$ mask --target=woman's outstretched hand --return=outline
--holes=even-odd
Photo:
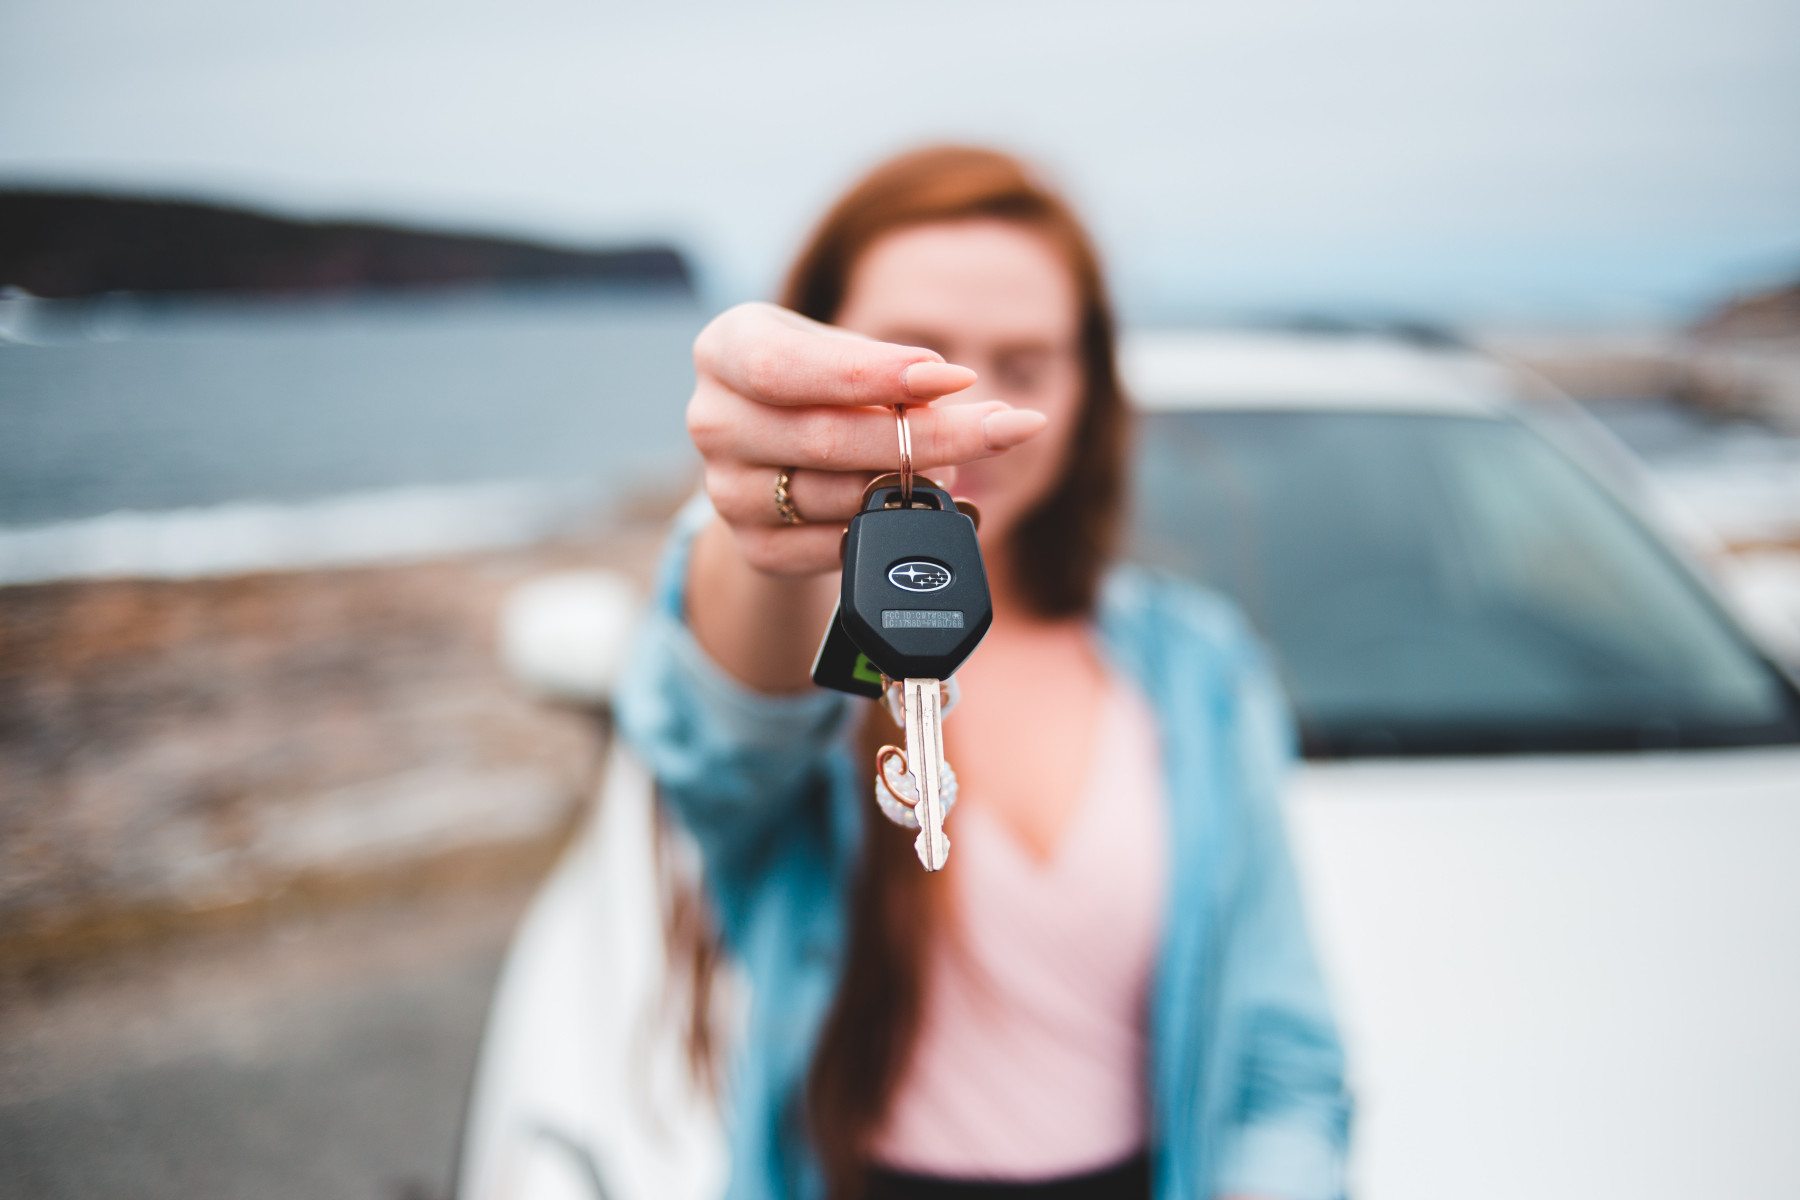
[[[898,469],[896,426],[888,407],[901,402],[915,406],[909,415],[915,468],[947,481],[955,465],[1000,453],[1029,439],[1046,425],[1042,414],[996,401],[929,405],[932,400],[969,388],[978,378],[971,369],[946,363],[932,350],[880,342],[816,322],[770,304],[750,303],[731,308],[711,322],[695,341],[696,388],[686,412],[689,433],[705,462],[705,488],[748,566],[769,576],[802,577],[837,570],[840,534],[873,476]],[[774,481],[779,468],[791,470],[789,495],[804,524],[787,526],[774,504]]]
[[[697,384],[687,412],[689,432],[705,463],[705,486],[719,516],[694,541],[684,604],[690,628],[709,656],[742,684],[763,692],[795,692],[808,686],[810,662],[832,610],[841,534],[872,477],[898,468],[898,445],[891,404],[909,403],[914,466],[946,482],[956,464],[990,456],[1027,441],[1046,425],[1042,414],[997,402],[928,403],[971,387],[977,375],[927,349],[884,343],[818,323],[769,304],[744,304],[727,311],[710,323],[695,342]],[[779,469],[791,470],[789,495],[803,524],[785,525],[775,503],[774,484]]]

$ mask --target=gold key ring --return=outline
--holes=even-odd
[[[897,404],[893,406],[896,419],[899,447],[902,504],[909,509],[912,505],[913,475],[912,446],[909,422],[905,404]]]

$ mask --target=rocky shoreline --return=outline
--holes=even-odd
[[[0,588],[0,969],[28,970],[203,923],[250,919],[267,910],[536,874],[547,865],[593,788],[605,731],[596,714],[543,705],[506,676],[494,651],[496,612],[511,586],[552,569],[602,565],[647,578],[661,521],[644,521],[589,540],[408,565],[202,579],[69,582]]]

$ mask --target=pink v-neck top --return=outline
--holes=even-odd
[[[1146,1008],[1165,904],[1165,796],[1154,715],[1136,689],[1115,676],[1103,700],[1091,768],[1080,801],[1050,859],[1041,861],[971,795],[948,822],[954,848],[946,874],[954,892],[956,932],[936,939],[928,963],[922,1030],[891,1111],[873,1147],[875,1161],[903,1171],[964,1178],[1031,1179],[1078,1173],[1124,1159],[1147,1141]]]

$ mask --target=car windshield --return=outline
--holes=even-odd
[[[1135,555],[1220,589],[1236,599],[1272,649],[1295,707],[1307,756],[1415,755],[1767,744],[1800,740],[1800,710],[1794,690],[1649,532],[1596,483],[1531,431],[1511,421],[1447,415],[1258,411],[1149,413],[1140,428],[1134,516]]]

